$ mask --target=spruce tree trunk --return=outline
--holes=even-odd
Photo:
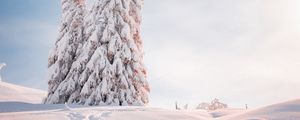
[[[89,105],[144,105],[148,103],[149,86],[146,80],[146,71],[143,62],[143,50],[142,41],[140,35],[140,27],[141,19],[140,12],[143,1],[141,0],[99,0],[95,2],[93,8],[87,12],[82,12],[83,1],[75,0],[63,0],[69,2],[69,5],[75,3],[78,8],[70,12],[81,13],[86,13],[84,15],[83,24],[80,18],[80,25],[83,25],[84,34],[76,34],[80,40],[76,37],[72,37],[71,44],[74,44],[74,51],[67,52],[73,57],[61,57],[63,64],[59,67],[58,59],[52,56],[59,56],[61,47],[60,43],[57,42],[54,54],[50,56],[49,62],[50,68],[56,63],[54,72],[50,69],[49,92],[47,98],[45,99],[45,103],[63,103],[65,102]],[[77,26],[75,30],[67,29],[73,31],[78,31]]]

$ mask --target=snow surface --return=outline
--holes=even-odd
[[[32,119],[46,120],[50,119],[61,120],[118,120],[204,120],[213,119],[213,116],[208,112],[200,110],[190,111],[181,111],[166,109],[150,107],[137,107],[129,106],[125,107],[125,106],[119,107],[121,106],[98,107],[81,107],[83,108],[65,106],[60,103],[60,106],[56,105],[56,109],[55,106],[48,110],[34,110],[35,108],[28,106],[33,111],[17,112],[4,112],[0,113],[0,119],[10,120],[11,119],[15,120]],[[48,104],[40,105],[46,108],[52,106]]]
[[[249,111],[238,114],[235,114],[224,117],[219,120],[230,120],[299,120],[300,118],[300,99],[296,99],[298,100],[292,100],[287,102],[275,104],[268,106],[256,109],[250,110]]]
[[[100,107],[102,106],[95,107],[65,104],[34,104],[42,101],[40,100],[45,96],[45,92],[8,83],[2,82],[0,84],[0,120],[300,120],[300,99],[272,105],[256,109],[244,110],[246,109],[235,109],[231,108],[223,109],[219,109],[214,111],[200,110],[181,110],[167,109],[155,107],[145,107],[123,106],[110,106]]]
[[[175,110],[159,108],[151,107],[116,106],[98,107],[86,107],[72,106],[60,104],[52,105],[47,104],[33,105],[24,105],[20,104],[19,106],[27,108],[27,110],[21,111],[16,107],[9,107],[10,112],[4,111],[0,111],[0,120],[22,120],[26,119],[53,120],[51,119],[60,120],[295,120],[300,119],[300,112],[299,108],[300,100],[297,101],[284,103],[261,108],[256,110],[230,109],[222,109],[214,111],[194,110]],[[15,103],[8,103],[12,105],[15,105]]]
[[[34,103],[41,103],[43,98],[44,97],[46,96],[46,92],[39,90],[25,87],[12,84],[6,82],[0,81],[0,102],[7,101],[21,102]],[[1,104],[0,104],[1,106],[3,105]]]

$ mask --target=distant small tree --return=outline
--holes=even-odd
[[[215,99],[210,102],[212,103],[207,103],[203,102],[205,103],[201,103],[195,108],[197,109],[210,110],[214,110],[226,108],[228,107],[227,104],[222,103],[218,100],[220,99]]]
[[[186,110],[188,109],[188,104],[187,104],[182,107]]]
[[[227,105],[218,101],[220,100],[215,98],[213,101],[212,100],[210,106],[209,110],[213,110],[227,108]]]
[[[5,63],[1,63],[0,66],[0,71],[1,73],[1,69],[7,65]],[[2,78],[0,73],[0,81],[2,81]]]
[[[209,103],[203,102],[204,103],[200,103],[196,108],[197,109],[201,109],[208,110],[210,105]]]

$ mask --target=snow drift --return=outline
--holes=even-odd
[[[241,114],[227,116],[221,119],[230,120],[299,120],[300,118],[300,99],[296,99],[298,100],[293,100],[286,102],[275,104],[260,108],[247,111],[248,112],[239,113]]]
[[[39,90],[25,87],[12,84],[1,81],[0,84],[0,102],[5,102],[10,101],[19,102],[36,103],[41,103],[43,98],[46,94],[46,92]]]

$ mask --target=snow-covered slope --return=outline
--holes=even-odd
[[[159,108],[143,107],[124,107],[126,106],[118,107],[120,106],[114,107],[110,106],[108,107],[88,107],[80,108],[66,107],[55,109],[40,111],[20,112],[0,113],[0,120],[37,120],[209,120],[213,118],[207,112],[201,111],[179,111]]]
[[[300,99],[296,99],[298,100],[294,100],[277,104],[272,105],[256,109],[250,110],[249,111],[238,114],[235,114],[227,116],[221,118],[219,119],[226,120],[300,120]]]
[[[31,103],[40,103],[42,102],[42,98],[46,96],[46,92],[39,90],[25,87],[12,84],[1,81],[0,82],[0,102],[6,102],[10,101]]]
[[[253,110],[233,109],[222,109],[214,111],[209,112],[204,110],[178,110],[166,109],[150,107],[128,107],[124,106],[118,107],[111,106],[101,107],[95,107],[79,106],[59,104],[54,105],[46,104],[35,104],[13,103],[7,102],[6,105],[8,110],[4,110],[0,109],[0,120],[21,120],[28,119],[51,120],[53,119],[58,120],[300,120],[300,100],[292,101],[273,105]]]
[[[227,108],[229,109],[220,109],[215,111],[197,110],[176,110],[159,108],[149,107],[125,107],[127,106],[119,107],[110,106],[102,107],[93,107],[74,105],[54,104],[31,104],[34,103],[40,103],[42,99],[45,95],[45,92],[39,90],[33,89],[11,84],[10,83],[0,82],[0,120],[36,120],[53,120],[51,119],[59,120],[300,120],[300,99],[272,105],[256,109],[251,110],[237,109]]]

